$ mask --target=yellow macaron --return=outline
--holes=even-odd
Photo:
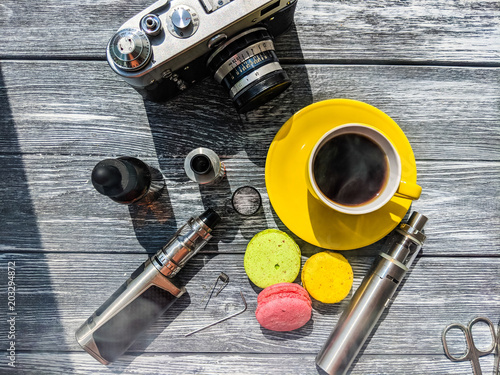
[[[304,265],[301,276],[302,285],[314,299],[324,303],[337,303],[347,296],[353,284],[353,270],[345,257],[337,253],[326,251],[314,255],[309,258]]]

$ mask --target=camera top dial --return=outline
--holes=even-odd
[[[167,28],[170,33],[177,38],[183,39],[192,36],[198,29],[200,21],[198,15],[195,10],[185,5],[181,5],[172,9],[167,16]]]
[[[125,71],[135,71],[140,69],[148,63],[152,54],[151,46],[148,38],[144,32],[137,29],[128,28],[120,31],[111,39],[108,45],[109,52],[116,66]]]

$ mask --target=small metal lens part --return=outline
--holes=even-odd
[[[262,204],[261,194],[254,188],[250,186],[244,186],[239,188],[233,193],[232,200],[232,205],[235,211],[240,214],[244,216],[249,216],[253,215],[258,212]]]
[[[216,153],[209,149],[200,147],[191,151],[186,157],[184,163],[184,167],[187,177],[191,180],[200,184],[214,184],[221,180],[225,175],[225,167]]]
[[[196,174],[203,175],[207,173],[211,170],[211,164],[210,160],[207,156],[203,154],[199,154],[199,155],[194,156],[191,160],[190,164],[192,169]]]

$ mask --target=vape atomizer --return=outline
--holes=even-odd
[[[184,167],[187,176],[193,181],[199,184],[214,184],[220,181],[225,175],[225,167],[215,152],[207,148],[200,147],[193,150],[188,154],[185,160]]]
[[[427,221],[427,217],[417,212],[413,212],[407,223],[403,223],[396,229],[388,242],[388,251],[380,253],[378,258],[369,272],[364,279],[341,316],[336,326],[316,358],[316,364],[327,373],[331,375],[340,375],[345,374],[351,365],[385,309],[389,306],[398,287],[417,256],[426,238],[422,230]]]
[[[186,290],[183,286],[179,286],[174,277],[179,271],[208,241],[212,237],[211,233],[220,221],[220,217],[213,209],[209,209],[197,217],[192,217],[178,230],[170,241],[154,255],[135,270],[127,281],[110,296],[76,332],[76,340],[84,350],[100,362],[107,365],[115,360],[124,353],[141,333],[148,329]]]
[[[115,159],[105,159],[98,163],[93,169],[91,177],[94,188],[100,193],[107,196],[116,202],[124,204],[131,204],[140,201],[152,201],[159,197],[161,190],[165,187],[165,183],[162,173],[136,158],[130,157],[120,157]]]

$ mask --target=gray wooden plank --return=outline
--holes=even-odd
[[[102,157],[31,155],[0,155],[0,163],[3,167],[3,178],[0,182],[0,194],[3,198],[0,205],[0,251],[11,251],[136,253],[157,252],[191,215],[198,215],[207,207],[213,207],[222,215],[223,221],[214,232],[214,238],[202,252],[243,253],[249,240],[258,232],[270,227],[288,231],[271,208],[265,187],[264,170],[245,157],[222,158],[228,174],[223,183],[210,187],[202,187],[188,180],[183,169],[183,158],[159,159],[148,157],[143,160],[162,170],[166,178],[166,189],[163,195],[155,204],[147,206],[127,206],[118,204],[96,192],[90,181],[91,170]],[[497,256],[500,237],[499,194],[500,162],[462,162],[418,161],[418,181],[423,188],[422,197],[410,207],[427,215],[430,220],[426,227],[428,239],[424,249],[425,256],[444,255],[461,255]],[[234,213],[229,202],[231,195],[237,188],[249,184],[257,188],[263,197],[263,208],[256,216],[244,218]],[[316,252],[317,248],[296,238],[305,255]],[[377,250],[384,244],[383,240],[364,249],[369,253]]]
[[[405,132],[418,160],[500,160],[500,84],[500,68],[465,68],[392,66],[294,65],[285,67],[294,83],[282,96],[246,116],[238,116],[226,95],[214,82],[207,80],[165,104],[146,102],[130,87],[110,71],[104,62],[78,61],[53,62],[37,61],[4,61],[0,63],[3,77],[0,81],[0,99],[5,105],[1,108],[0,126],[5,130],[0,140],[0,152],[13,152],[72,155],[106,155],[113,154],[156,155],[161,158],[182,157],[195,147],[203,146],[210,147],[223,156],[232,156],[245,153],[255,164],[263,166],[269,145],[279,128],[296,111],[314,102],[331,98],[350,98],[366,102],[380,108],[395,120]]]
[[[88,374],[147,374],[152,375],[199,374],[210,375],[231,374],[246,375],[269,374],[298,374],[302,375],[317,374],[313,354],[240,354],[225,353],[220,355],[214,354],[188,354],[184,353],[162,354],[141,354],[140,356],[126,355],[119,361],[107,367],[103,366],[85,353],[52,353],[48,352],[34,353],[20,352],[18,356],[18,370],[25,374],[47,375]],[[413,357],[405,357],[388,354],[382,356],[365,354],[355,362],[349,374],[353,375],[380,374],[431,374],[454,375],[471,375],[471,367],[469,362],[452,363],[444,355],[420,355]],[[484,374],[493,367],[493,355],[480,358]],[[0,369],[8,372],[14,370],[0,362]]]
[[[313,354],[319,351],[352,295],[340,303],[329,305],[314,302],[312,320],[299,330],[280,333],[262,329],[254,317],[258,288],[252,286],[245,274],[242,254],[222,254],[218,255],[197,255],[178,275],[188,292],[161,318],[136,341],[129,351],[136,353],[148,352],[169,353],[294,353]],[[61,352],[81,350],[74,339],[74,332],[126,279],[145,259],[145,255],[119,254],[2,254],[0,258],[3,265],[10,261],[16,261],[16,311],[18,315],[16,348],[20,350]],[[388,311],[383,314],[381,322],[364,350],[365,354],[410,356],[415,355],[442,355],[441,332],[451,322],[466,323],[475,316],[486,316],[496,323],[500,320],[498,307],[500,302],[500,258],[454,258],[450,257],[428,258],[419,258]],[[221,271],[229,275],[230,283],[217,298],[212,298],[204,311],[202,297]],[[240,289],[247,299],[248,309],[245,313],[207,330],[186,338],[185,334],[240,309],[242,304],[239,294]],[[354,273],[354,290],[358,287],[374,258],[353,256],[349,257]],[[7,339],[7,325],[0,325],[0,343]],[[0,285],[6,285],[7,273],[1,273]],[[6,287],[0,290],[0,300],[6,301]],[[479,344],[488,338],[481,336]]]
[[[305,59],[347,61],[389,61],[483,63],[500,63],[500,8],[498,2],[486,0],[449,2],[445,0],[426,0],[415,2],[403,2],[394,0],[370,1],[358,0],[346,2],[339,0],[299,0],[295,17],[295,28],[278,40],[277,49],[282,59]],[[123,22],[153,2],[144,0],[120,1],[103,0],[98,2],[86,0],[75,3],[48,0],[38,4],[13,0],[3,0],[0,10],[0,19],[3,37],[10,42],[0,45],[0,56],[47,58],[104,58],[107,41]]]

